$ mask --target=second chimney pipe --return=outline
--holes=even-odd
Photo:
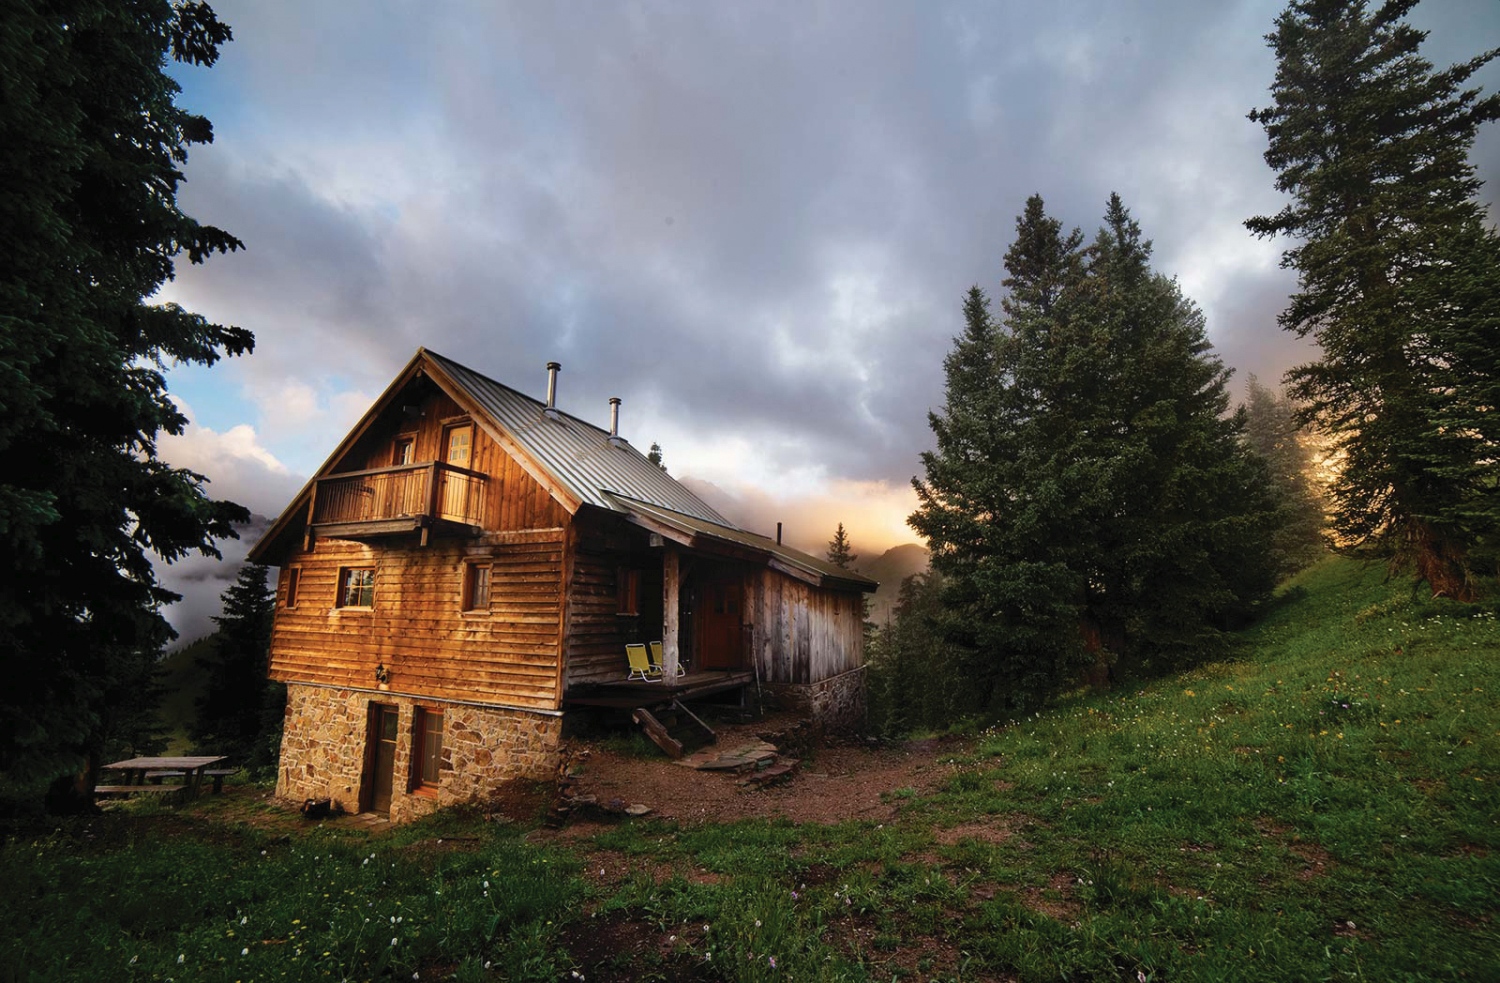
[[[620,397],[610,397],[609,400],[611,416],[610,435],[611,440],[619,438],[619,412],[621,401]]]
[[[782,523],[777,521],[776,530],[776,543],[781,546],[782,540]]]
[[[557,375],[561,368],[560,363],[553,361],[547,362],[548,378],[546,405],[546,410],[555,410]]]

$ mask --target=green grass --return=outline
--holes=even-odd
[[[1242,657],[1126,695],[1083,700],[985,736],[971,762],[929,804],[935,823],[957,826],[988,814],[1016,833],[1000,842],[961,841],[945,856],[1005,886],[1064,876],[1073,924],[1026,927],[1022,911],[986,910],[975,926],[1005,929],[985,947],[993,962],[1025,977],[1122,969],[1175,979],[1500,979],[1500,856],[1500,751],[1494,702],[1500,667],[1500,628],[1492,612],[1418,600],[1408,583],[1384,582],[1382,571],[1330,561],[1292,584],[1293,598],[1246,636]]]
[[[945,760],[936,793],[898,787],[885,796],[895,819],[824,826],[760,820],[696,825],[625,821],[584,842],[535,846],[515,827],[448,812],[382,837],[332,826],[279,837],[240,824],[210,797],[191,807],[56,823],[15,819],[0,856],[0,979],[59,980],[501,979],[816,980],[1462,980],[1500,980],[1500,725],[1494,708],[1500,670],[1500,627],[1493,609],[1431,602],[1376,569],[1333,560],[1304,574],[1263,622],[1244,635],[1238,658],[1127,692],[1080,696],[1050,711],[975,735]]]
[[[553,979],[560,973],[552,937],[579,888],[572,861],[559,853],[526,845],[517,832],[489,836],[482,849],[447,852],[410,843],[431,831],[418,824],[375,845],[358,836],[313,833],[290,840],[261,838],[242,830],[229,842],[192,835],[167,836],[151,824],[161,816],[109,817],[67,822],[47,834],[7,843],[0,862],[6,892],[0,892],[0,979],[193,980],[406,979],[431,966],[465,978],[485,978],[485,965],[509,978]]]

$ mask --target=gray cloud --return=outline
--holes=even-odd
[[[256,394],[298,380],[322,392],[377,393],[420,343],[537,393],[545,360],[564,361],[563,398],[569,408],[600,421],[606,395],[625,396],[628,427],[679,425],[709,441],[744,435],[772,470],[822,466],[831,480],[906,483],[929,440],[925,412],[942,401],[941,359],[960,326],[961,293],[976,282],[998,299],[1001,258],[1026,195],[1040,191],[1056,215],[1091,232],[1111,191],[1119,191],[1156,245],[1157,264],[1201,302],[1224,360],[1270,381],[1304,355],[1274,323],[1293,281],[1242,228],[1244,218],[1278,207],[1261,134],[1244,113],[1267,102],[1273,62],[1264,42],[1280,3],[1096,2],[1063,7],[901,3],[391,5],[374,14],[287,2],[218,3],[237,35],[218,68],[185,76],[185,101],[215,118],[219,142],[193,154],[184,201],[190,211],[240,234],[249,250],[185,272],[174,288],[191,307],[257,331],[257,356],[225,368],[226,379]],[[1494,4],[1478,0],[1418,10],[1434,28],[1433,60],[1467,58],[1500,24]],[[1486,178],[1500,173],[1500,141],[1487,134],[1477,158]],[[340,433],[307,433],[303,443],[330,448]]]

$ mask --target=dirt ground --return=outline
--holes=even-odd
[[[576,790],[580,796],[592,796],[601,804],[613,802],[650,807],[652,816],[684,823],[728,822],[744,818],[785,818],[796,823],[835,823],[850,820],[887,821],[898,813],[900,801],[891,795],[905,789],[918,793],[929,792],[953,773],[949,761],[963,752],[958,742],[930,740],[877,744],[854,740],[825,739],[799,749],[800,738],[788,739],[793,718],[773,719],[717,727],[719,748],[731,749],[762,739],[783,749],[783,755],[797,758],[801,764],[789,778],[763,789],[741,783],[745,776],[732,771],[695,770],[670,761],[666,756],[623,755],[596,745],[581,745],[589,754],[579,762]],[[588,809],[568,823],[568,828],[586,836],[594,832]]]

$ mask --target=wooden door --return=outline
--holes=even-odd
[[[399,717],[398,707],[372,703],[370,707],[366,775],[363,783],[365,804],[367,809],[383,815],[389,815],[394,781],[394,769]]]
[[[468,495],[472,484],[467,476],[444,474],[440,479],[442,483],[439,493],[439,517],[457,521],[468,521]],[[467,469],[472,467],[473,433],[472,423],[446,427],[443,432],[443,461],[448,464]]]
[[[735,577],[715,579],[705,584],[702,592],[698,660],[698,666],[704,669],[733,670],[743,667],[741,612],[743,588],[741,580]]]

